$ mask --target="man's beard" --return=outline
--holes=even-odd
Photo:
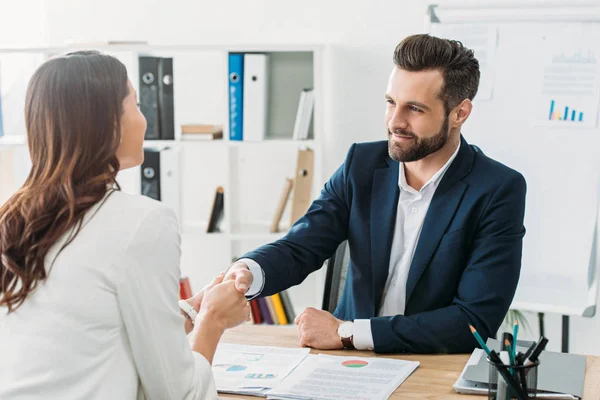
[[[426,138],[420,138],[412,132],[404,130],[396,130],[401,135],[407,137],[412,137],[413,143],[409,142],[402,146],[395,142],[393,138],[393,133],[388,130],[388,148],[389,156],[394,160],[400,162],[411,162],[420,160],[441,149],[447,142],[449,135],[449,118],[447,115],[439,132],[432,137]]]

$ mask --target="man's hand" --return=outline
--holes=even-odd
[[[312,308],[308,308],[295,318],[295,323],[298,327],[299,345],[303,347],[309,347],[322,350],[343,349],[343,345],[337,331],[339,326],[343,321],[336,318],[330,313],[325,311],[319,310]]]
[[[230,280],[234,280],[236,289],[241,293],[244,294],[248,291],[253,282],[253,275],[250,271],[246,264],[240,262],[236,262],[225,272],[224,281]]]

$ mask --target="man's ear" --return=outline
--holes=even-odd
[[[469,117],[473,107],[471,100],[465,99],[451,111],[450,116],[451,114],[451,128],[460,127]]]

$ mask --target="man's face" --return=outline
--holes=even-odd
[[[386,105],[385,121],[388,132],[388,147],[390,158],[400,162],[410,162],[422,159],[442,148],[448,139],[449,131],[449,118],[444,108],[444,102],[437,97],[444,83],[442,72],[438,70],[411,72],[395,67],[390,77],[386,92],[387,107]]]

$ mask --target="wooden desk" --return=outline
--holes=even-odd
[[[475,400],[487,398],[483,396],[464,395],[457,394],[452,387],[459,376],[469,356],[465,354],[455,355],[377,355],[373,352],[359,351],[321,351],[311,350],[312,354],[324,353],[334,355],[395,358],[420,362],[420,366],[394,393],[390,399],[433,399],[456,400]],[[283,326],[253,325],[247,324],[225,332],[222,342],[285,347],[297,347],[297,341],[296,326]],[[587,361],[584,395],[584,399],[600,399],[600,357],[588,356]],[[246,399],[259,399],[255,397],[221,394],[219,399],[229,399],[233,400]]]

